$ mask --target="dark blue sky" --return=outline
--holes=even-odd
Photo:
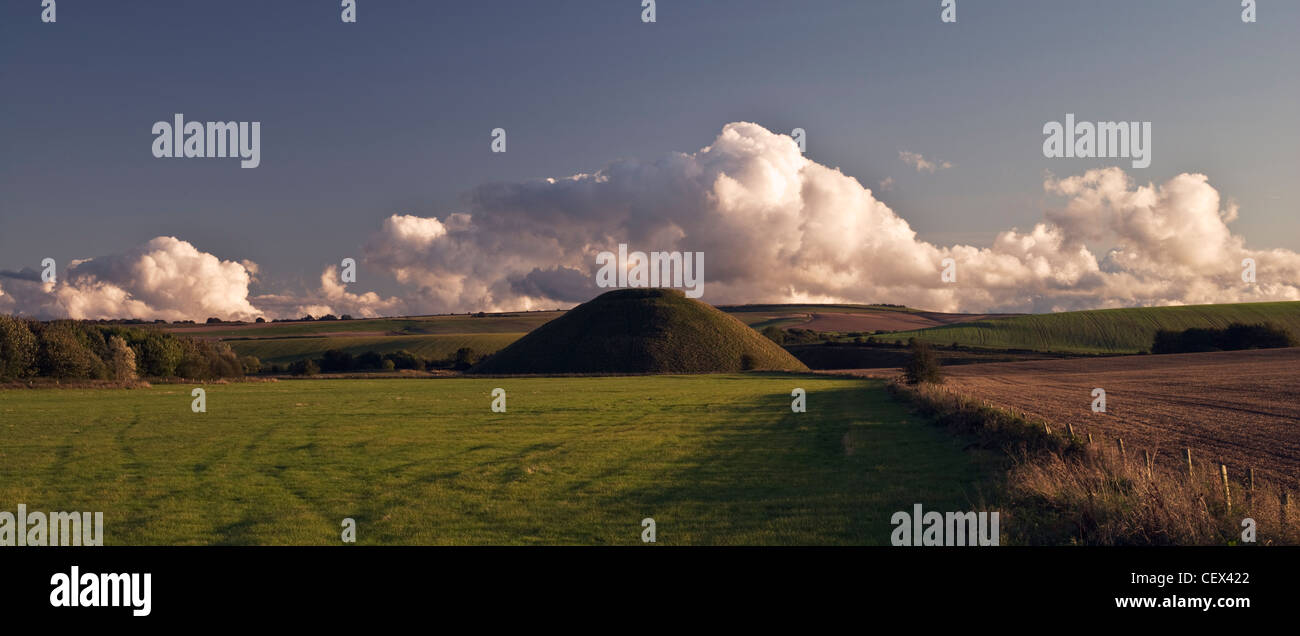
[[[929,240],[985,245],[997,230],[1030,225],[1042,216],[1044,171],[1064,176],[1119,160],[1044,160],[1041,127],[1071,111],[1088,120],[1153,121],[1154,162],[1133,177],[1160,182],[1182,172],[1205,172],[1213,186],[1242,205],[1234,230],[1255,246],[1300,249],[1297,215],[1300,82],[1300,3],[1261,0],[1259,23],[1243,25],[1236,0],[958,0],[958,24],[939,23],[939,0],[660,0],[657,24],[641,24],[639,0],[564,1],[359,0],[359,23],[340,23],[338,0],[59,0],[57,24],[41,24],[39,0],[3,0],[0,4],[0,269],[35,268],[46,255],[64,261],[113,253],[160,235],[177,236],[225,259],[257,261],[268,280],[287,286],[314,281],[325,264],[353,254],[383,219],[396,212],[438,217],[462,209],[464,194],[478,184],[591,172],[620,157],[652,158],[709,144],[728,121],[753,121],[775,131],[806,128],[809,157],[860,179],[869,188],[893,177],[893,188],[877,194]],[[179,112],[195,119],[262,121],[262,163],[256,170],[241,170],[236,160],[166,160],[152,158],[150,126]],[[955,164],[952,169],[920,174],[897,160],[902,149]],[[489,134],[495,126],[508,129],[509,152],[492,155]]]

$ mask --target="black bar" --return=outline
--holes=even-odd
[[[849,615],[922,616],[932,626],[979,616],[1057,613],[1067,616],[1173,621],[1232,620],[1271,616],[1289,619],[1295,605],[1292,578],[1300,547],[1164,548],[869,548],[485,547],[342,547],[148,547],[0,548],[0,594],[7,616],[62,620],[123,621],[128,625],[193,623],[197,616],[236,623],[262,617],[328,622],[336,617],[428,620],[432,611],[444,616],[486,611],[492,620],[585,611],[594,607],[643,615],[652,607],[657,615],[704,611],[792,618],[811,611],[844,612]],[[80,573],[151,573],[150,615],[137,618],[129,607],[52,607],[52,575],[69,572],[74,564]],[[1250,608],[1116,608],[1116,597],[1249,599]],[[1192,575],[1194,583],[1133,583],[1134,575]]]

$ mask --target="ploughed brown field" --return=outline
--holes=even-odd
[[[1234,480],[1242,477],[1246,468],[1255,468],[1257,478],[1300,486],[1300,348],[979,364],[945,368],[949,386],[961,393],[1046,420],[1063,430],[1066,423],[1073,424],[1077,436],[1092,433],[1096,442],[1114,445],[1116,437],[1123,438],[1127,452],[1134,457],[1144,448],[1157,453],[1157,461],[1170,466],[1181,461],[1182,448],[1191,447],[1194,461],[1226,463]],[[1101,387],[1106,393],[1106,413],[1092,413],[1092,389]]]

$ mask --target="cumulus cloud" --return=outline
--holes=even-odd
[[[44,318],[65,317],[77,319],[126,318],[178,320],[206,316],[219,316],[231,319],[249,319],[258,313],[248,300],[249,272],[244,264],[224,260],[199,250],[188,242],[172,237],[158,237],[127,252],[99,258],[71,261],[56,277],[57,282],[45,283],[38,278],[0,274],[9,303],[0,302],[0,309]]]
[[[465,210],[435,218],[392,214],[365,242],[362,259],[369,272],[386,273],[408,288],[400,298],[348,291],[334,266],[324,268],[319,287],[300,293],[248,294],[258,270],[256,263],[226,261],[173,237],[159,237],[128,253],[72,263],[58,284],[42,283],[34,271],[0,272],[0,311],[79,318],[124,317],[177,319],[277,317],[348,313],[358,317],[456,311],[546,309],[574,304],[595,296],[595,255],[624,243],[639,251],[702,251],[705,256],[705,301],[717,304],[783,302],[889,302],[942,311],[1052,311],[1104,307],[1300,299],[1300,255],[1290,251],[1250,249],[1228,226],[1240,214],[1236,205],[1224,202],[1204,174],[1181,174],[1161,184],[1137,184],[1120,168],[1100,169],[1065,178],[1046,178],[1044,191],[1061,202],[1031,228],[1002,230],[989,247],[938,245],[920,240],[908,224],[853,177],[805,158],[792,138],[744,122],[728,124],[711,144],[694,153],[675,153],[655,161],[620,160],[592,173],[523,182],[486,184],[469,191]],[[1242,260],[1255,259],[1258,283],[1242,282]],[[943,283],[939,273],[949,257],[956,263],[957,283]]]
[[[899,159],[906,164],[913,167],[917,172],[927,172],[932,174],[941,169],[948,169],[952,167],[951,163],[947,161],[935,161],[927,160],[922,154],[908,151],[899,151]]]
[[[355,293],[348,291],[347,285],[341,281],[338,266],[330,265],[324,268],[319,278],[319,286],[306,292],[292,293],[285,292],[254,295],[249,301],[258,308],[261,316],[272,318],[298,318],[308,315],[317,317],[329,314],[338,316],[347,315],[357,318],[371,318],[385,316],[407,315],[411,313],[405,300],[394,297],[385,298],[374,292]]]
[[[337,266],[327,266],[320,275],[318,288],[302,293],[250,295],[250,287],[261,268],[253,260],[229,261],[197,249],[193,244],[174,237],[158,237],[137,248],[109,256],[71,261],[53,284],[42,282],[40,272],[28,268],[18,271],[0,271],[0,313],[15,313],[39,318],[203,320],[211,316],[227,320],[252,320],[256,318],[295,318],[305,315],[350,314],[358,318],[406,314],[407,302],[398,298],[384,298],[373,292],[350,293],[340,279]]]
[[[1183,174],[1161,185],[1136,185],[1117,167],[1065,179],[1048,179],[1044,188],[1066,202],[1029,230],[1003,230],[990,247],[940,246],[919,240],[908,224],[852,177],[803,157],[793,140],[751,123],[732,123],[708,146],[692,154],[674,154],[653,162],[621,160],[589,174],[516,183],[482,185],[471,192],[468,210],[437,219],[398,214],[387,219],[366,246],[366,260],[420,290],[413,298],[426,311],[539,308],[591,298],[595,254],[626,242],[633,251],[704,251],[706,262],[705,300],[716,303],[803,301],[900,303],[947,311],[1047,311],[1099,307],[1300,298],[1300,260],[1286,250],[1252,251],[1226,227],[1238,215],[1235,206],[1224,206],[1204,175]],[[1244,257],[1258,260],[1259,284],[1249,286],[1239,278]],[[950,166],[905,151],[903,159],[925,171]],[[958,283],[943,284],[938,273],[946,257],[957,262]]]

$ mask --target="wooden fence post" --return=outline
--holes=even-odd
[[[1148,479],[1152,479],[1152,470],[1153,458],[1151,454],[1147,449],[1142,449],[1143,461]]]
[[[1189,446],[1184,449],[1184,454],[1187,467],[1188,475],[1190,478],[1193,474],[1192,452]]]
[[[1232,507],[1228,477],[1228,473],[1226,465],[1221,463],[1220,466],[1220,473],[1225,499],[1225,505],[1229,511]]]
[[[1126,466],[1126,458],[1124,446],[1122,438],[1116,438],[1117,447],[1122,463]]]
[[[1072,442],[1075,438],[1075,432],[1072,423],[1067,422],[1066,427],[1067,425],[1067,431],[1070,439]]]

